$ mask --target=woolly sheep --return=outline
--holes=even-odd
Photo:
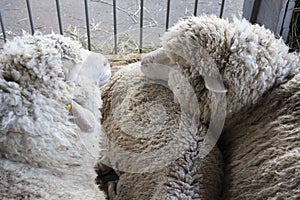
[[[116,152],[115,146],[107,144],[105,149],[109,148],[111,153],[102,151],[102,163],[112,166],[114,161],[118,165],[118,169],[124,169],[124,171],[114,171],[100,163],[98,167],[98,179],[101,189],[105,191],[111,199],[133,200],[136,199],[165,199],[177,197],[179,199],[187,199],[191,198],[196,199],[218,199],[221,192],[222,162],[222,156],[218,148],[214,148],[212,152],[203,159],[198,154],[204,138],[202,133],[206,133],[205,127],[199,128],[198,134],[193,136],[187,143],[185,154],[179,154],[177,161],[171,157],[177,149],[172,147],[171,152],[166,152],[165,147],[173,141],[177,142],[174,138],[176,134],[183,138],[190,134],[189,126],[180,127],[180,123],[187,121],[181,119],[182,113],[179,103],[173,100],[175,97],[170,89],[158,83],[151,83],[148,78],[144,76],[140,69],[140,63],[134,63],[119,70],[105,87],[102,94],[103,104],[102,112],[103,114],[103,119],[102,123],[107,139],[116,143],[116,145],[128,151],[129,155],[122,156],[122,152]],[[145,161],[140,157],[154,151],[154,155],[147,159],[151,159],[149,166],[141,164]],[[159,163],[161,157],[163,163],[169,164],[160,166],[154,163]],[[126,130],[138,133],[141,136],[137,137]],[[171,158],[170,164],[163,158]],[[115,197],[114,190],[116,186],[117,195]],[[141,174],[137,172],[141,169]]]
[[[220,78],[225,84],[227,91],[226,98],[228,103],[227,108],[227,114],[224,132],[219,146],[224,156],[225,170],[225,178],[222,199],[233,199],[280,198],[295,199],[299,198],[298,181],[299,155],[295,152],[299,152],[299,139],[297,135],[299,130],[299,108],[297,108],[297,100],[299,96],[299,55],[288,52],[288,47],[280,40],[275,39],[271,32],[257,25],[252,25],[244,20],[236,20],[232,23],[213,17],[200,17],[183,21],[174,26],[169,32],[165,34],[162,40],[163,47],[158,52],[154,52],[144,59],[144,71],[155,73],[155,65],[147,67],[147,62],[168,61],[170,65],[177,64],[188,67],[182,73],[191,74],[201,74],[205,78],[215,79],[212,84],[206,85],[206,88],[219,90],[217,86]],[[209,115],[205,109],[209,104],[207,96],[202,91],[200,99],[205,121]],[[213,71],[209,71],[211,67],[217,68],[222,77],[216,76]],[[288,130],[282,126],[289,126]]]
[[[69,38],[53,34],[47,35],[35,34],[34,36],[24,35],[6,43],[0,55],[0,143],[0,199],[89,199],[104,198],[103,193],[97,188],[94,180],[96,176],[94,166],[97,161],[101,131],[100,120],[101,116],[99,109],[102,104],[100,92],[98,85],[107,82],[110,77],[110,66],[104,56],[83,49],[79,43]]]
[[[219,145],[222,150],[226,164],[224,168],[223,199],[266,199],[270,198],[279,199],[300,199],[299,185],[300,179],[300,153],[300,139],[299,135],[300,129],[300,107],[299,103],[300,95],[300,73],[296,75],[291,75],[286,82],[274,88],[260,101],[252,108],[248,111],[239,114],[240,119],[225,129]]]
[[[299,192],[297,185],[299,174],[298,156],[299,148],[299,110],[297,102],[299,95],[299,55],[288,53],[288,48],[280,39],[276,39],[270,31],[258,25],[252,25],[245,20],[236,20],[232,22],[212,16],[202,16],[182,20],[167,32],[162,38],[162,48],[145,56],[143,60],[141,69],[146,76],[167,82],[170,77],[170,69],[175,69],[181,72],[190,82],[198,98],[201,124],[199,128],[200,132],[207,129],[211,114],[213,93],[226,94],[227,106],[225,128],[219,146],[224,157],[225,179],[223,184],[222,199],[239,199],[246,198],[253,199],[258,198],[283,197],[298,198]],[[116,181],[116,199],[128,198],[133,199],[144,195],[149,198],[154,194],[153,190],[146,190],[148,185],[155,184],[149,176],[117,172],[120,180]],[[186,184],[173,184],[180,180],[200,180],[195,176],[190,179],[190,175],[181,172],[181,176],[174,176],[167,173],[161,173],[171,179],[160,186],[162,191],[168,190],[159,194],[160,199],[170,198],[185,199],[199,198],[191,196],[200,188],[189,187],[193,192],[187,194],[185,188]],[[136,119],[142,120],[144,116],[140,114],[148,110],[139,111],[149,98],[162,93],[153,86],[145,94],[133,87],[130,94],[139,94],[143,100],[129,106],[128,117],[136,115]],[[108,112],[103,118],[104,130],[117,135],[109,138],[131,149],[133,144],[137,144],[141,141],[123,143],[126,137],[114,123],[112,114]],[[106,91],[107,95],[115,90],[122,93],[129,89],[123,86],[140,83],[128,75],[133,72],[127,71],[128,80],[119,74],[113,78],[114,82]],[[198,169],[196,174],[202,176],[200,172],[206,168],[190,159],[190,165]],[[205,183],[201,186],[208,191],[217,190],[215,182]],[[181,168],[180,158],[171,164],[179,173]],[[112,106],[108,103],[104,103],[104,111],[109,111]],[[222,163],[222,157],[216,156],[214,163]],[[223,174],[218,169],[217,165],[210,165],[219,174]],[[116,96],[112,95],[105,101],[113,102]],[[215,176],[218,185],[223,178],[219,176]],[[104,170],[100,170],[100,179],[105,176]],[[274,118],[269,112],[277,108]],[[285,123],[286,128],[280,128],[281,123]],[[130,180],[129,186],[125,186],[126,180]],[[161,95],[155,100],[160,102]],[[166,137],[162,131],[160,137]],[[208,155],[216,155],[213,151]],[[279,100],[285,98],[285,103]],[[279,102],[272,105],[272,101]],[[166,65],[171,68],[161,67]],[[258,116],[267,117],[263,119]],[[136,95],[130,98],[135,99]],[[279,105],[284,106],[278,109]],[[279,167],[273,164],[278,163]]]

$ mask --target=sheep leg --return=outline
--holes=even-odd
[[[96,167],[96,171],[98,175],[96,180],[97,184],[99,184],[101,190],[103,190],[106,194],[109,200],[112,200],[116,194],[117,193],[116,188],[117,182],[119,179],[119,175],[111,168],[106,165],[102,164],[103,163],[98,163]]]
[[[108,198],[109,200],[113,200],[115,198],[116,194],[116,182],[114,181],[110,182],[108,184]]]

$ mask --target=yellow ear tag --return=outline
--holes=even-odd
[[[72,108],[72,104],[70,102],[68,105],[67,103],[66,109],[70,112]]]

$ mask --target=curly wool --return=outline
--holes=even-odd
[[[99,149],[97,140],[99,133],[84,133],[73,123],[73,119],[65,105],[79,96],[86,95],[90,97],[89,101],[94,101],[92,111],[99,121],[101,117],[98,108],[102,105],[100,92],[96,85],[77,85],[66,80],[63,67],[64,61],[71,61],[75,65],[83,62],[80,52],[82,48],[79,43],[69,38],[54,34],[48,35],[41,35],[37,34],[33,36],[29,35],[17,37],[12,41],[8,41],[0,55],[0,153],[1,157],[0,168],[1,181],[0,186],[0,197],[6,199],[25,198],[57,199],[61,198],[66,199],[91,199],[102,196],[95,186],[94,181],[95,173],[93,167],[97,159]]]
[[[298,180],[299,174],[298,154],[299,150],[299,108],[298,104],[299,94],[299,73],[300,67],[299,54],[288,52],[288,48],[280,39],[276,39],[270,31],[257,25],[252,25],[244,20],[236,20],[230,23],[228,21],[211,16],[206,16],[197,18],[191,18],[180,22],[164,35],[162,43],[163,49],[173,64],[177,62],[181,66],[181,70],[191,81],[198,96],[204,119],[207,121],[210,114],[208,107],[210,103],[210,95],[204,88],[204,82],[200,75],[209,76],[222,79],[227,89],[227,115],[224,132],[219,146],[224,156],[225,166],[225,181],[223,185],[223,199],[257,199],[276,198],[295,199],[299,198]],[[217,77],[216,68],[220,73],[221,77]]]
[[[175,135],[179,134],[183,141],[190,133],[187,129],[180,127],[181,119],[181,114],[180,105],[176,101],[172,91],[160,84],[156,83],[151,83],[148,78],[144,76],[140,70],[140,63],[135,63],[124,67],[115,74],[103,90],[103,106],[102,111],[103,115],[102,124],[105,131],[105,135],[110,141],[114,142],[125,151],[129,151],[132,157],[118,157],[118,154],[114,154],[115,149],[111,149],[111,155],[103,151],[101,154],[106,164],[109,163],[113,164],[112,160],[118,164],[119,169],[125,163],[132,172],[126,171],[117,172],[120,174],[117,182],[115,199],[129,200],[148,199],[219,199],[221,194],[222,160],[222,156],[218,148],[214,148],[203,160],[198,153],[203,143],[204,135],[207,130],[204,126],[201,126],[196,134],[190,140],[178,142],[178,144],[189,144],[183,153],[174,153],[178,151],[174,148],[170,155],[163,149],[174,139]],[[159,152],[161,149],[162,153],[157,153],[157,157],[150,159],[152,160],[143,168],[151,168],[154,172],[135,173],[134,169],[138,166],[142,166],[139,160],[142,155],[148,152]],[[99,169],[98,179],[101,187],[109,194],[106,178]],[[165,166],[159,166],[155,165],[159,158],[163,158],[171,156],[172,162]],[[150,166],[155,166],[158,168],[153,170]],[[133,156],[135,152],[138,156]],[[137,138],[133,135],[138,134]]]
[[[164,50],[173,63],[178,63],[186,68],[182,69],[188,74],[188,77],[195,77],[200,74],[222,79],[227,90],[227,102],[231,102],[227,108],[229,118],[243,108],[245,109],[259,100],[265,92],[269,90],[276,85],[282,83],[289,74],[296,73],[296,68],[299,62],[299,56],[288,52],[289,48],[284,43],[281,39],[276,39],[272,32],[258,25],[253,25],[245,20],[235,20],[230,23],[226,20],[217,18],[216,16],[203,16],[199,17],[193,17],[181,21],[171,28],[162,38],[162,45]],[[221,77],[215,72],[220,71]],[[205,101],[210,98],[204,96]],[[204,116],[210,116],[209,113]]]
[[[300,173],[300,167],[299,163],[300,157],[300,140],[299,136],[300,130],[300,106],[299,102],[300,96],[300,74],[290,77],[288,81],[275,88],[253,107],[248,112],[239,114],[239,120],[233,125],[225,129],[219,146],[222,150],[224,156],[225,164],[224,170],[223,199],[266,199],[270,198],[279,199],[299,199],[300,195],[299,191]]]
[[[197,95],[203,123],[209,122],[211,98],[210,92],[205,89],[205,85],[201,75],[209,76],[222,79],[227,89],[228,114],[225,126],[226,133],[222,137],[220,148],[225,156],[225,180],[223,194],[224,199],[247,199],[277,197],[297,198],[297,179],[293,175],[299,168],[297,164],[299,147],[298,131],[299,125],[298,107],[295,103],[299,96],[291,94],[299,90],[299,84],[290,79],[299,73],[299,55],[288,53],[288,49],[281,40],[275,39],[271,32],[257,25],[252,25],[245,21],[236,20],[232,23],[212,16],[197,17],[181,21],[167,32],[162,39],[163,48],[171,62],[171,66],[177,62],[182,68],[178,68],[190,81]],[[210,171],[204,174],[214,178],[203,182],[198,176],[202,176],[201,170],[207,170],[205,163],[211,161],[204,160],[203,165],[195,159],[189,159],[190,153],[198,150],[190,148],[188,152],[173,163],[166,170],[154,175],[120,173],[120,179],[117,183],[117,198],[141,199],[149,199],[157,194],[159,199],[170,198],[179,199],[218,198],[219,185],[223,178],[217,163],[222,163],[222,157],[215,156],[216,160],[210,166]],[[145,105],[150,102],[147,97],[158,97],[152,104],[168,101],[164,98],[168,96],[155,86],[150,87],[146,93],[133,88],[141,83],[135,72],[128,67],[118,73],[109,87],[106,91],[104,126],[110,139],[131,150],[142,149],[150,145],[152,141],[134,140],[124,133],[118,125],[112,112],[112,105],[119,105],[128,91],[136,90],[131,97],[132,105],[124,109],[128,109],[128,119],[133,115],[136,123],[147,124],[148,121],[141,116],[149,111]],[[277,109],[280,99],[285,97],[293,99],[284,103],[284,108],[272,118],[272,110]],[[272,98],[264,96],[274,91],[279,86],[292,93],[281,94],[274,92]],[[257,107],[258,110],[263,111],[265,106],[267,113],[258,114],[248,109]],[[162,184],[157,180],[159,176],[167,176],[169,181]],[[168,131],[160,133],[161,140],[168,135]],[[200,131],[203,135],[206,130],[205,126],[201,126]],[[218,154],[213,151],[207,159]],[[261,130],[266,125],[274,128]],[[277,104],[271,106],[272,100],[277,100]],[[266,120],[261,121],[260,117],[268,116]],[[207,192],[216,196],[212,197],[206,196]],[[178,111],[172,110],[169,115],[174,114]],[[288,112],[292,116],[285,116],[284,112]],[[220,72],[221,78],[216,72],[216,68]],[[114,99],[118,99],[115,104],[111,103]],[[267,102],[260,107],[265,98]],[[177,126],[173,125],[167,128],[171,129]],[[283,123],[286,128],[279,128]],[[115,91],[121,94],[113,95]],[[210,176],[212,171],[215,176]],[[164,63],[167,59],[161,59]],[[172,104],[170,100],[166,104]],[[204,188],[203,192],[198,188]],[[278,163],[279,167],[273,164]],[[239,122],[243,126],[238,126]],[[200,180],[200,184],[195,182]],[[188,180],[192,180],[189,184]]]

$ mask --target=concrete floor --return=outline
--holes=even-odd
[[[112,0],[89,0],[90,23],[92,42],[92,49],[107,54],[113,53],[113,14]],[[117,17],[118,47],[119,53],[124,53],[131,52],[137,49],[139,44],[139,21],[140,17],[139,0],[119,0],[117,3]],[[165,32],[167,0],[144,0],[144,18],[143,45],[146,49],[149,47],[154,48],[158,46],[160,36]],[[23,30],[30,33],[30,28],[26,4],[26,0],[0,0],[0,7],[6,31],[8,32],[8,39],[21,34]],[[62,16],[63,28],[66,34],[74,37],[78,37],[82,40],[86,40],[86,32],[84,6],[84,1],[72,0],[61,0],[60,4]],[[35,29],[44,33],[51,33],[52,31],[59,34],[55,0],[31,0],[33,19],[35,25]],[[171,0],[170,17],[170,27],[181,18],[193,15],[195,0]],[[198,15],[204,14],[214,14],[219,15],[221,4],[221,0],[198,0]],[[243,0],[226,0],[223,17],[232,18],[234,15],[240,18],[242,14]],[[0,46],[4,43],[2,40]]]

